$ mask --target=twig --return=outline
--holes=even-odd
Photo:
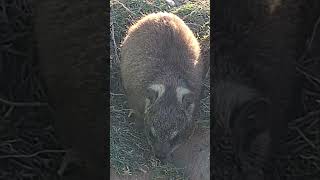
[[[190,26],[194,26],[199,27],[200,26],[201,28],[201,25],[196,23],[186,23],[186,25]]]
[[[320,16],[319,16],[313,28],[312,34],[309,43],[308,41],[307,47],[304,53],[300,59],[299,60],[300,63],[306,56],[308,52],[311,48],[313,42],[317,31],[317,29],[320,23]]]
[[[9,116],[13,110],[14,108],[14,106],[10,106],[9,110],[4,114],[5,115],[1,117],[1,121],[5,120],[8,116],[9,118]]]
[[[15,102],[7,100],[0,98],[0,102],[1,102],[8,105],[18,107],[34,107],[45,106],[49,106],[48,103],[34,102]]]
[[[110,92],[111,95],[114,96],[126,96],[123,94],[119,94]]]
[[[298,70],[296,71],[298,71],[305,76],[306,76],[307,79],[313,83],[317,83],[316,84],[318,87],[320,84],[320,79],[317,78],[304,70],[304,68],[299,65],[298,65],[296,69]]]
[[[206,80],[209,76],[210,71],[210,67],[209,67],[205,76],[205,78]]]
[[[15,55],[21,56],[24,57],[28,57],[28,55],[27,54],[14,49],[8,49],[7,52],[12,54]]]
[[[0,156],[0,159],[15,158],[29,158],[37,156],[40,154],[47,153],[65,153],[68,151],[66,150],[41,150],[43,151],[39,151],[32,154],[27,155],[23,154],[12,155],[8,155]]]
[[[320,160],[320,158],[312,155],[307,156],[305,155],[300,155],[301,158],[307,160]]]
[[[119,56],[118,55],[117,50],[118,48],[116,44],[114,30],[113,20],[111,17],[111,37],[113,42],[115,57],[116,55],[116,63],[119,64],[120,64]]]
[[[130,111],[132,111],[132,109],[122,109],[120,110],[115,108],[115,106],[110,106],[111,110],[117,112]]]
[[[297,129],[296,130],[299,134],[312,148],[316,149],[315,143],[314,145],[313,142],[308,139],[299,128],[295,128],[293,129]]]
[[[187,15],[182,18],[184,20],[185,20],[199,10],[200,9],[196,9],[194,10]]]
[[[23,163],[23,162],[18,161],[20,160],[11,160],[15,163],[13,164],[16,164],[21,167],[25,169],[32,170],[34,170],[34,167],[31,166]]]
[[[296,124],[296,122],[304,122],[308,119],[313,118],[315,116],[320,115],[320,110],[316,110],[318,111],[314,111],[310,112],[304,116],[298,118],[293,121],[294,122],[289,124],[292,125]]]
[[[113,0],[118,4],[119,4],[125,9],[132,14],[136,16],[136,13],[133,12],[128,8],[121,2],[117,0]],[[111,8],[113,9],[112,6]]]
[[[315,37],[317,30],[318,27],[320,23],[320,16],[319,16],[316,22],[314,27],[313,28],[312,35],[309,43],[307,49],[309,50],[311,47]]]
[[[0,145],[1,146],[5,144],[9,144],[14,143],[22,140],[19,138],[18,139],[6,140],[8,141],[3,141]]]

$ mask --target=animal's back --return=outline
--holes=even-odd
[[[54,118],[55,127],[61,140],[78,152],[90,168],[89,173],[92,178],[102,178],[105,174],[106,141],[107,133],[105,128],[107,124],[106,110],[107,106],[107,97],[105,93],[107,85],[107,75],[105,25],[104,27],[105,13],[105,3],[102,1],[90,1],[89,5],[86,1],[77,1],[73,0],[69,1],[58,0],[50,1],[35,1],[35,34],[38,45],[39,59],[40,68],[47,87],[50,103],[53,106],[55,119]],[[80,177],[86,179],[86,176]]]
[[[144,108],[144,94],[147,87],[154,80],[162,81],[166,84],[171,83],[175,83],[182,77],[187,80],[188,83],[198,91],[198,87],[201,87],[202,66],[198,64],[195,69],[193,66],[199,58],[200,50],[199,45],[191,30],[187,26],[180,18],[175,15],[168,13],[154,13],[144,17],[135,24],[129,28],[127,35],[122,45],[121,52],[121,74],[125,90],[129,95],[128,97],[132,107],[137,107],[138,112],[143,112]]]

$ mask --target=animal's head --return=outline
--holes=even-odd
[[[147,87],[145,103],[145,132],[148,139],[149,144],[151,145],[156,156],[163,160],[169,157],[170,154],[182,143],[187,140],[187,138],[191,136],[195,127],[194,122],[194,117],[196,110],[197,103],[196,100],[197,98],[195,93],[188,87],[184,84],[179,85],[175,86],[167,86],[163,84],[152,84]]]

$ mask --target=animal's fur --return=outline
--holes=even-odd
[[[89,5],[86,1],[78,1],[72,0],[68,1],[60,0],[40,0],[34,1],[35,17],[35,34],[39,56],[39,62],[42,75],[47,87],[50,103],[53,106],[55,118],[55,127],[61,140],[65,141],[66,145],[71,146],[80,156],[86,163],[86,169],[74,179],[106,179],[106,159],[107,115],[106,109],[107,105],[106,86],[107,88],[107,75],[105,26],[105,13],[106,5],[104,1],[90,1]],[[69,180],[72,177],[65,177]]]
[[[136,111],[137,118],[141,120],[145,119],[147,126],[145,127],[148,132],[150,131],[150,126],[154,126],[159,144],[152,147],[159,146],[161,152],[167,154],[177,145],[184,141],[190,134],[194,126],[194,116],[198,111],[199,103],[199,99],[203,69],[203,63],[200,59],[200,47],[198,42],[192,32],[181,19],[174,15],[169,13],[155,13],[146,16],[129,28],[128,33],[123,42],[121,50],[121,74],[124,88],[128,98],[129,106]],[[195,104],[195,108],[192,115],[188,116],[182,104],[178,102],[178,93],[177,88],[183,87],[189,90]],[[145,100],[148,96],[148,88],[155,84],[160,84],[164,85],[163,95],[157,99],[151,106],[145,115]],[[169,145],[170,137],[177,132],[178,137],[172,145]],[[186,119],[193,119],[190,122]]]
[[[300,88],[295,69],[295,62],[298,58],[302,41],[301,34],[301,13],[299,8],[301,4],[295,0],[264,0],[260,1],[250,0],[243,1],[233,0],[216,2],[214,22],[215,26],[214,45],[214,99],[215,130],[227,129],[231,130],[239,158],[241,162],[245,179],[260,179],[258,172],[247,174],[253,168],[263,168],[270,159],[272,153],[281,150],[285,153],[287,152],[284,146],[278,149],[281,140],[286,137],[288,121],[296,116],[295,112],[298,108]]]

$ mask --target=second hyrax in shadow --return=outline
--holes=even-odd
[[[215,118],[214,139],[222,132],[231,132],[234,147],[240,166],[242,178],[246,180],[252,179],[256,180],[265,179],[263,171],[272,166],[272,158],[287,154],[286,145],[282,142],[287,138],[288,124],[289,120],[298,116],[301,88],[296,70],[295,63],[299,56],[303,42],[301,26],[301,14],[299,1],[294,0],[284,1],[273,1],[265,0],[259,1],[247,0],[243,1],[232,0],[216,3],[214,54],[214,112]]]
[[[160,12],[147,15],[130,27],[122,45],[121,54],[121,75],[130,108],[134,110],[138,123],[143,123],[146,136],[154,151],[156,156],[163,160],[169,159],[171,153],[192,134],[195,128],[195,117],[199,110],[199,98],[200,94],[203,69],[203,62],[200,61],[200,45],[192,32],[180,18],[173,14]]]

